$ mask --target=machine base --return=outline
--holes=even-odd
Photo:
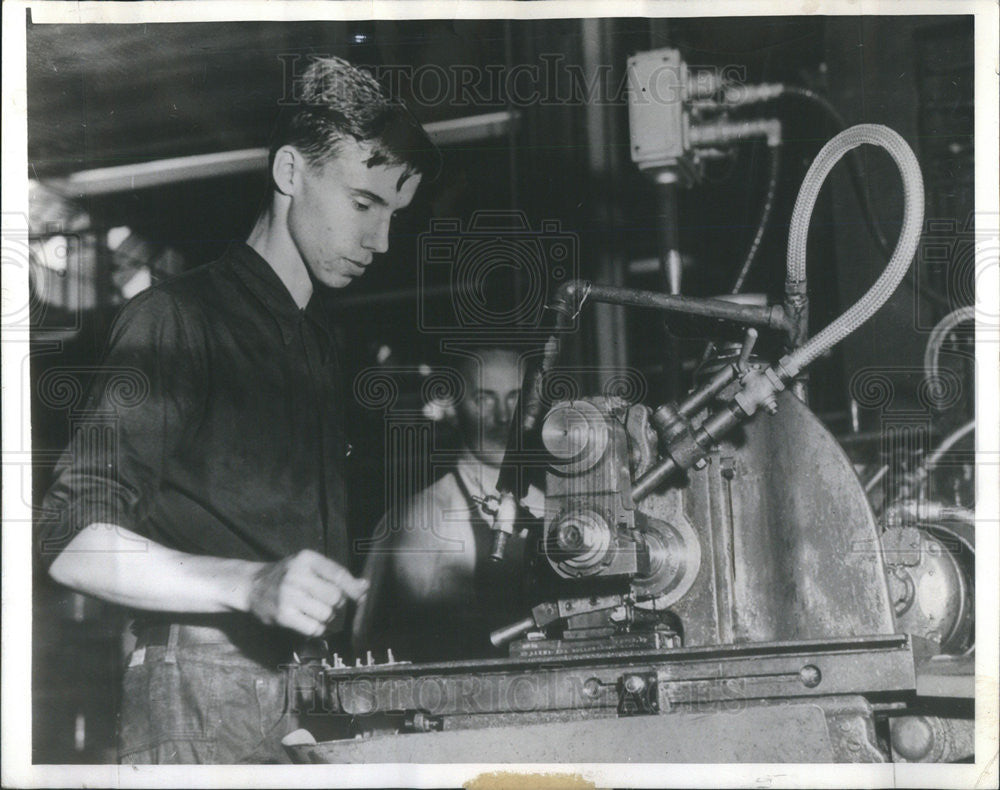
[[[887,759],[875,742],[872,709],[862,697],[816,699],[800,703],[757,704],[709,710],[620,718],[590,717],[574,721],[555,721],[403,735],[389,735],[287,747],[296,763],[470,763],[609,763],[632,762],[665,763],[781,763],[881,762]]]

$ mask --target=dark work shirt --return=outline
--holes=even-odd
[[[344,465],[349,448],[342,429],[342,381],[328,319],[318,293],[301,311],[270,265],[246,244],[233,244],[221,259],[143,292],[127,304],[116,319],[102,366],[91,385],[85,409],[75,416],[71,443],[57,466],[55,482],[44,499],[40,528],[40,551],[46,568],[79,530],[97,522],[117,524],[171,548],[195,554],[269,561],[309,548],[347,564]]]

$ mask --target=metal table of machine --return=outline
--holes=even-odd
[[[329,715],[348,715],[358,724],[352,738],[289,748],[296,760],[304,762],[405,761],[436,762],[500,761],[587,762],[658,761],[878,761],[884,757],[876,745],[872,701],[885,705],[913,693],[916,685],[912,644],[905,634],[865,637],[655,650],[623,650],[557,659],[538,657],[412,665],[403,663],[316,670],[313,705]]]

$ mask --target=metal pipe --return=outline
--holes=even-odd
[[[957,309],[947,315],[933,328],[926,347],[924,358],[924,376],[934,382],[938,377],[938,364],[941,347],[950,332],[963,322],[975,320],[975,308],[971,306],[966,306]]]
[[[707,418],[703,424],[694,430],[694,441],[705,451],[740,423],[742,417],[730,407],[724,407]],[[635,481],[632,491],[632,500],[637,503],[651,493],[659,484],[680,467],[672,457],[668,456]],[[717,384],[716,379],[711,384]]]
[[[782,306],[767,307],[735,304],[724,300],[688,297],[614,286],[596,285],[588,281],[573,280],[565,283],[558,289],[549,306],[557,315],[555,331],[548,340],[542,362],[535,370],[526,372],[521,391],[514,413],[506,451],[501,466],[497,487],[502,503],[505,498],[521,499],[523,485],[515,458],[520,449],[519,444],[535,432],[545,404],[543,396],[545,375],[555,365],[559,352],[559,334],[569,327],[588,299],[598,302],[656,309],[704,316],[788,331],[790,324]],[[679,467],[669,456],[635,482],[632,495],[635,502],[645,497],[666,477]],[[680,407],[681,413],[691,414],[724,387],[732,377],[731,371],[720,371],[707,386],[692,394]],[[729,409],[711,418],[703,429],[712,439],[738,422],[736,416]],[[502,559],[507,534],[513,526],[502,522],[499,513],[494,526],[494,535],[491,558]]]
[[[781,306],[742,305],[719,299],[664,294],[660,292],[595,284],[588,281],[568,281],[560,288],[555,301],[564,304],[581,306],[584,300],[635,307],[647,308],[727,320],[739,323],[787,331],[791,330],[791,324]]]
[[[655,466],[635,481],[632,490],[632,501],[637,503],[648,495],[667,477],[678,469],[676,462],[669,456]]]
[[[704,386],[691,395],[677,407],[677,412],[685,418],[689,417],[708,402],[734,378],[735,372],[730,364],[721,370]],[[638,502],[649,494],[667,477],[679,468],[674,459],[668,456],[635,481],[632,491],[632,498],[634,502]],[[725,414],[732,414],[727,409]]]
[[[865,485],[864,489],[866,493],[871,493],[880,480],[889,472],[889,465],[882,465],[880,468]]]
[[[915,522],[927,522],[958,521],[975,526],[975,514],[973,510],[960,506],[933,501],[917,500],[910,499],[896,502],[887,509],[885,518],[887,524],[895,526]]]
[[[975,429],[976,421],[972,419],[947,436],[931,454],[921,466],[921,473],[929,473],[940,461],[943,456],[956,444]]]
[[[770,147],[780,145],[782,140],[782,126],[778,119],[766,118],[732,122],[721,121],[690,126],[690,143],[692,147],[722,146],[744,141],[756,137],[764,137]]]
[[[734,409],[727,406],[712,414],[701,425],[694,429],[694,441],[705,452],[740,423],[742,419],[753,414],[757,406],[749,402],[746,406],[740,404],[739,409],[744,412],[748,407],[752,407],[743,417]],[[638,479],[632,487],[632,502],[638,502],[647,497],[662,481],[682,467],[669,455]],[[721,379],[720,372],[704,390],[717,385]],[[767,396],[767,386],[754,393],[756,397]],[[757,380],[766,384],[772,375],[764,373]],[[767,409],[766,401],[759,404]]]
[[[691,417],[704,405],[729,384],[735,377],[735,371],[731,365],[727,365],[717,372],[707,384],[697,390],[678,406],[678,412],[685,417]]]
[[[656,184],[659,213],[659,237],[662,283],[665,290],[671,294],[680,294],[682,273],[679,240],[677,200],[677,182]]]
[[[656,190],[658,207],[659,249],[661,269],[661,287],[667,294],[680,295],[682,288],[682,262],[680,248],[678,219],[677,194],[678,185],[676,179],[669,181],[658,179]],[[664,327],[662,327],[664,347],[663,354],[668,390],[672,397],[676,397],[682,390],[682,383],[679,340]]]

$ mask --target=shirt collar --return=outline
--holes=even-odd
[[[456,464],[457,472],[468,490],[475,496],[483,497],[494,494],[499,477],[499,467],[488,466],[475,457],[470,450],[464,448]]]
[[[328,340],[332,340],[329,312],[323,296],[315,288],[304,310],[300,310],[284,284],[268,262],[245,242],[233,242],[229,251],[236,264],[234,268],[238,277],[265,307],[278,324],[284,342],[287,346],[295,339],[299,322],[304,315],[322,330]]]

